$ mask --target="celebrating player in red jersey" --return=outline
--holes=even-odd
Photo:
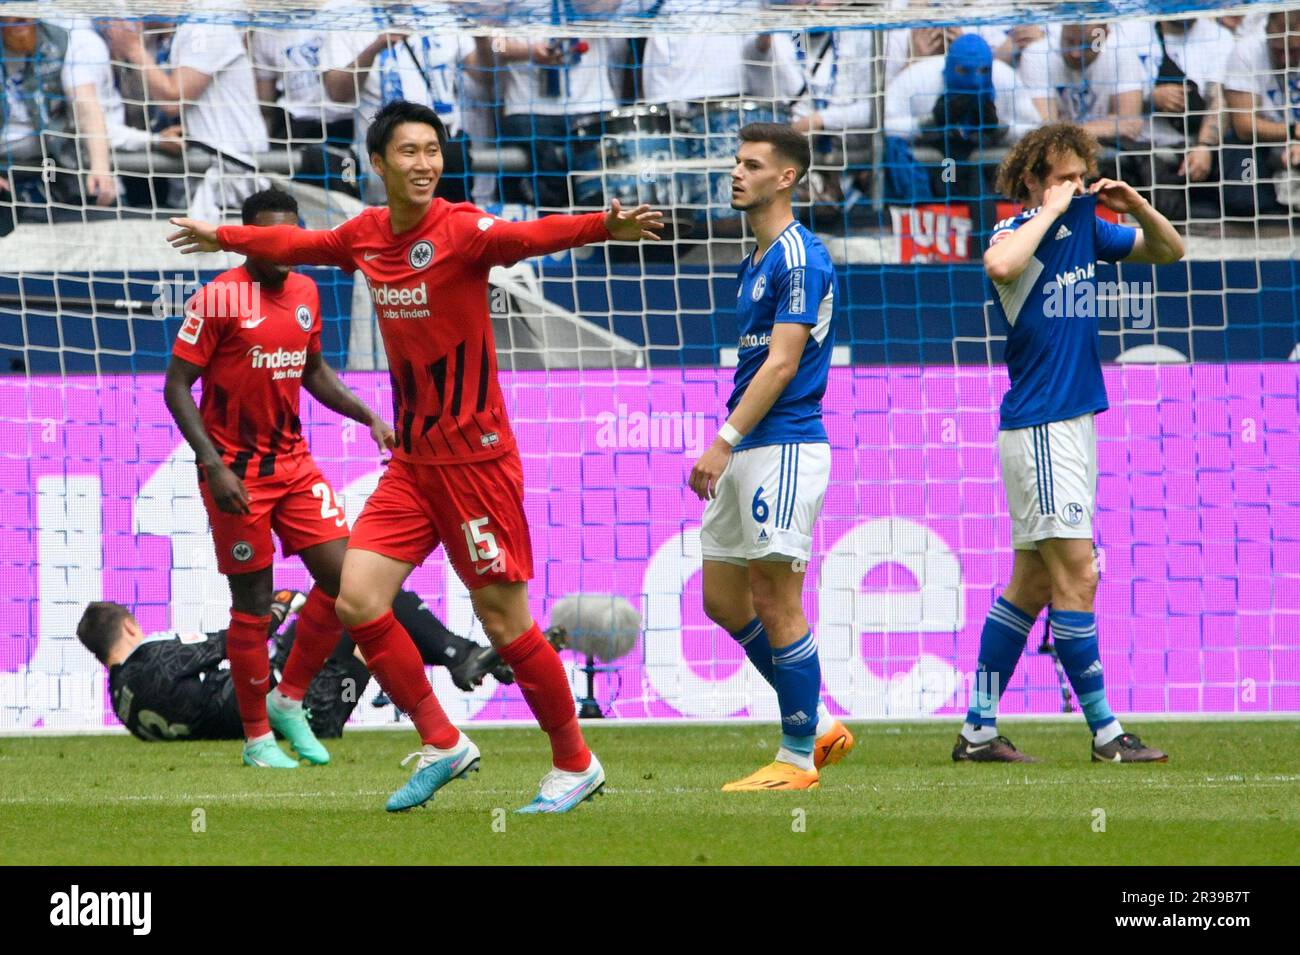
[[[478,767],[479,749],[449,721],[431,690],[415,649],[391,613],[392,599],[410,573],[441,542],[471,597],[477,615],[551,743],[553,767],[525,812],[567,812],[604,785],[604,771],[583,740],[564,667],[529,613],[526,582],[533,576],[531,546],[522,504],[522,468],[497,378],[497,360],[487,300],[490,267],[598,241],[656,239],[662,216],[646,207],[573,216],[558,215],[523,223],[501,221],[469,204],[451,204],[432,196],[442,170],[446,133],[436,113],[425,107],[398,100],[378,111],[366,139],[372,165],[385,182],[389,206],[369,209],[331,231],[225,227],[179,218],[171,243],[186,252],[235,250],[285,263],[329,264],[365,273],[389,360],[398,441],[390,464],[355,525],[346,556],[337,611],[385,691],[399,708],[410,714],[424,744],[410,781],[386,803],[391,812],[425,803],[442,785]]]
[[[348,534],[344,513],[332,489],[312,459],[301,433],[299,410],[300,385],[330,409],[369,426],[380,449],[396,443],[392,430],[337,378],[321,358],[318,287],[311,280],[263,258],[250,256],[244,265],[221,274],[189,300],[167,371],[164,394],[167,406],[196,455],[201,491],[211,524],[219,569],[228,579],[233,600],[227,648],[235,694],[246,737],[242,760],[249,766],[295,768],[299,765],[276,745],[271,728],[283,733],[299,756],[315,764],[327,763],[330,756],[314,735],[303,713],[302,697],[343,634],[335,609]],[[298,637],[286,663],[280,683],[268,698],[269,670],[266,642],[272,597],[273,529],[279,537],[284,555],[299,554],[316,583],[299,614]],[[298,223],[298,207],[291,195],[271,188],[250,196],[241,209],[245,224],[268,226]],[[202,376],[201,409],[194,405],[191,387]]]

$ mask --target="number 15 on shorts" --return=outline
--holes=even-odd
[[[469,557],[474,564],[476,573],[480,575],[491,572],[502,573],[505,569],[505,559],[498,546],[493,533],[485,528],[489,521],[489,517],[482,517],[460,524],[465,536]],[[488,561],[487,565],[481,565],[479,561]]]

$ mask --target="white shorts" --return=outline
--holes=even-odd
[[[700,536],[703,559],[743,565],[752,560],[808,561],[811,555],[812,529],[819,515],[829,480],[831,457],[828,443],[795,443],[760,447],[734,452],[717,485],[715,498],[709,502],[703,516]]]
[[[1097,449],[1093,412],[1070,419],[1032,427],[999,431],[999,449],[1003,480],[1013,527],[1013,549],[1034,550],[1037,541],[1056,538],[1092,539],[1097,479]]]

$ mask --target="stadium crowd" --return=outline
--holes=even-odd
[[[449,200],[518,203],[552,209],[599,206],[614,197],[694,210],[698,217],[728,218],[728,162],[739,126],[754,120],[788,121],[812,137],[815,165],[798,198],[812,205],[819,226],[851,222],[851,211],[892,204],[993,198],[992,176],[1005,149],[1027,131],[1059,119],[1081,123],[1106,146],[1102,172],[1138,186],[1170,219],[1288,216],[1300,206],[1300,48],[1300,11],[1246,16],[978,28],[920,26],[886,31],[815,29],[747,36],[656,35],[645,38],[503,39],[394,29],[377,7],[374,30],[248,28],[197,19],[37,21],[2,16],[4,97],[0,138],[0,234],[25,221],[164,215],[181,209],[203,219],[230,214],[274,172],[379,203],[383,187],[361,152],[369,120],[383,103],[400,97],[433,106],[451,133],[440,194]],[[617,9],[622,0],[583,0],[585,9]],[[894,0],[923,19],[932,3]],[[662,15],[689,0],[663,0]]]

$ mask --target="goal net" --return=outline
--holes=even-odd
[[[1280,3],[1133,2],[936,4],[903,0],[513,0],[433,3],[21,0],[3,5],[5,101],[0,151],[0,539],[7,580],[0,597],[0,730],[80,731],[115,726],[103,668],[75,639],[85,604],[104,598],[128,605],[145,631],[219,631],[230,617],[189,450],[162,403],[162,377],[187,297],[239,256],[180,256],[165,243],[171,215],[237,218],[244,196],[274,183],[297,196],[304,226],[329,229],[384,197],[360,144],[375,108],[397,97],[431,104],[449,126],[445,193],[512,220],[647,201],[666,212],[661,244],[587,247],[492,272],[490,300],[504,389],[522,452],[536,571],[530,600],[543,627],[555,602],[574,593],[618,594],[639,610],[645,629],[629,655],[594,668],[594,700],[609,718],[772,717],[776,697],[701,607],[700,503],[685,478],[723,419],[736,357],[736,268],[754,243],[728,197],[738,128],[750,122],[788,122],[809,133],[814,167],[796,194],[796,213],[829,248],[838,269],[834,351],[824,410],[834,461],[805,588],[831,712],[856,718],[958,717],[964,710],[984,617],[1011,574],[1010,524],[997,463],[997,405],[1007,386],[1003,342],[980,259],[994,224],[1020,209],[994,188],[997,165],[1022,134],[1057,118],[1082,123],[1101,140],[1100,174],[1130,181],[1185,236],[1186,258],[1173,266],[1104,265],[1091,277],[1110,410],[1098,417],[1098,628],[1110,702],[1118,713],[1295,713],[1300,710],[1300,246],[1300,15]],[[374,409],[391,408],[391,385],[364,280],[332,269],[306,268],[321,289],[325,358]],[[303,395],[302,424],[313,454],[354,520],[382,471],[367,434]],[[1039,620],[1002,712],[1060,713],[1064,700]],[[466,592],[439,550],[407,583],[452,630],[483,640]],[[432,669],[438,694],[455,719],[525,719],[518,690],[491,682],[467,696]],[[308,589],[300,561],[278,560],[275,586]],[[364,699],[352,722],[387,723],[395,714]],[[586,695],[585,658],[566,651],[577,693]]]

